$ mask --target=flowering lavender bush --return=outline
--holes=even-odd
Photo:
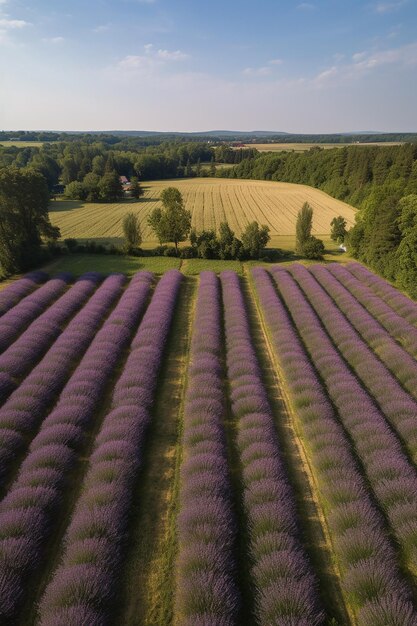
[[[395,311],[378,295],[368,286],[363,283],[344,267],[338,264],[331,264],[326,267],[337,279],[389,333],[393,337],[413,356],[417,357],[417,328]],[[316,268],[311,268],[314,274]]]
[[[74,314],[82,307],[101,281],[101,275],[92,273],[86,273],[69,290],[56,301],[29,326],[22,334],[0,357],[0,377],[12,381],[16,381],[29,371],[47,351],[62,332],[62,328]],[[11,385],[3,390],[0,383],[0,402],[4,402],[15,385]]]
[[[259,624],[322,624],[324,618],[317,595],[316,581],[300,540],[297,524],[297,516],[294,498],[282,458],[282,453],[275,429],[271,410],[263,383],[252,341],[245,305],[238,278],[234,272],[223,272],[221,276],[225,317],[225,327],[228,369],[233,413],[239,416],[237,443],[241,459],[244,485],[244,503],[249,526],[249,536],[253,577],[255,589],[256,615]]]
[[[391,371],[405,389],[416,399],[417,395],[417,362],[410,354],[403,349],[383,327],[379,321],[369,313],[345,287],[341,285],[335,277],[323,267],[316,266],[310,269],[310,272],[331,297],[339,309],[364,340],[368,346],[372,348],[378,358],[374,360],[377,376],[383,376],[385,381],[390,381],[390,386],[396,386],[396,382],[387,370]],[[391,323],[399,334],[407,338],[408,346],[412,346],[413,336],[415,344],[415,350],[417,350],[417,329],[411,325],[391,310]],[[398,398],[406,400],[409,396],[403,392],[398,385]],[[367,367],[372,359],[372,352],[366,349],[367,361]],[[348,323],[343,335],[347,338],[347,333],[352,334]],[[380,359],[387,369],[380,367]],[[415,404],[413,412],[417,412],[417,404]],[[383,306],[390,310],[388,306],[382,302]],[[375,300],[379,299],[374,295]]]
[[[128,515],[132,502],[135,480],[142,462],[146,431],[149,424],[158,375],[175,307],[176,300],[182,277],[178,271],[172,270],[165,274],[156,287],[154,295],[131,345],[131,350],[122,375],[116,385],[111,409],[104,419],[101,429],[97,437],[81,493],[68,528],[65,543],[66,547],[63,559],[46,590],[40,609],[40,623],[44,625],[55,624],[68,624],[79,626],[111,623],[111,605],[116,593],[120,570],[125,552]],[[129,388],[129,395],[118,394],[125,386]]]
[[[275,271],[274,276],[281,294],[308,349],[313,347],[311,338],[317,336],[318,341],[314,343],[314,367],[299,338],[291,320],[266,271],[257,267],[253,272],[257,290],[277,355],[291,393],[291,400],[302,426],[303,434],[314,470],[321,499],[324,505],[344,594],[356,615],[359,626],[369,626],[369,614],[383,615],[386,607],[390,607],[390,624],[402,623],[411,626],[416,623],[417,616],[409,599],[409,590],[399,571],[395,552],[378,509],[374,506],[372,496],[357,464],[348,439],[336,415],[320,380],[320,375],[325,380],[329,394],[328,377],[334,372],[340,385],[344,383],[344,370],[341,376],[338,367],[340,358],[323,331],[317,318],[311,310],[300,290],[286,271]],[[351,409],[356,397],[356,388],[352,388],[349,397],[344,397],[338,412],[346,428],[348,418],[360,431],[361,424],[368,416],[367,406],[363,406],[360,415]],[[352,572],[357,571],[357,550],[353,550],[354,540],[351,528],[360,540],[359,548],[367,557],[359,561],[369,568],[369,582],[365,587],[370,593],[352,586]],[[373,587],[372,569],[385,568],[390,582],[388,586]],[[366,447],[368,439],[365,435],[362,448]],[[336,393],[330,397],[336,402]],[[361,397],[357,403],[361,407]],[[354,431],[347,429],[352,436]]]
[[[54,528],[54,524],[68,484],[68,474],[76,461],[85,430],[89,425],[112,374],[115,366],[133,334],[148,298],[152,274],[141,273],[136,276],[122,296],[116,307],[95,337],[76,370],[63,390],[55,408],[45,419],[38,434],[33,440],[17,478],[0,504],[0,578],[3,582],[4,593],[0,599],[0,616],[11,618],[15,616],[21,604],[29,576],[33,577],[42,564],[42,557]],[[18,535],[8,536],[8,526],[2,524],[2,514],[6,511],[19,513],[20,508],[28,506],[32,509],[35,522],[22,528]],[[114,454],[119,457],[123,452],[127,455],[130,450],[120,450],[116,446],[116,450],[106,450],[107,455]],[[120,448],[121,442],[116,442]]]
[[[84,307],[73,319],[37,366],[12,394],[0,410],[0,483],[5,481],[9,471],[16,463],[18,453],[23,451],[47,412],[63,388],[72,369],[85,352],[114,302],[120,296],[125,278],[121,275],[114,275],[107,278],[90,299]],[[81,294],[78,289],[74,294],[76,301]],[[97,363],[93,366],[97,369]]]
[[[55,301],[65,290],[72,279],[71,275],[62,273],[51,279],[42,286],[22,300],[15,306],[6,312],[0,319],[0,352],[4,351],[7,347],[11,345],[16,338],[23,330]]]
[[[20,300],[28,295],[36,289],[37,287],[48,279],[48,275],[41,271],[35,271],[27,274],[22,278],[14,282],[0,291],[0,316],[16,305]]]
[[[223,423],[225,415],[225,403],[223,381],[224,374],[221,359],[221,322],[220,289],[218,278],[211,272],[203,272],[200,276],[200,284],[195,312],[184,414],[184,430],[183,441],[184,459],[181,472],[180,511],[178,522],[179,548],[177,565],[176,610],[180,623],[184,626],[213,623],[229,626],[236,624],[239,606],[239,597],[235,580],[235,563],[233,554],[236,526],[231,503],[231,492]]]
[[[417,396],[417,363],[395,343],[372,317],[348,296],[349,308],[344,307],[351,323],[346,319],[332,301],[307,270],[301,266],[293,266],[291,272],[302,287],[316,310],[330,337],[338,347],[340,352],[378,403],[385,417],[399,434],[413,457],[417,459],[417,434],[414,422],[417,414],[417,402],[405,391],[383,363],[377,358],[352,327],[351,322],[361,329],[371,345],[374,345],[378,355],[388,363],[391,370],[395,372],[405,386]],[[340,305],[339,289],[343,289],[332,276],[329,282]],[[345,394],[351,394],[350,384],[345,382]],[[356,384],[359,390],[360,385]]]
[[[362,265],[358,263],[349,263],[346,268],[364,284],[368,286],[390,306],[394,310],[406,320],[415,325],[417,322],[417,304],[411,300],[391,285],[386,281],[367,269]]]

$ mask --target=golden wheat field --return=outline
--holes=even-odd
[[[140,217],[144,244],[155,244],[155,238],[147,223],[147,217],[154,208],[160,205],[160,193],[165,187],[176,186],[182,192],[186,206],[192,212],[192,224],[197,230],[217,228],[222,221],[227,221],[238,236],[248,223],[255,220],[270,227],[271,245],[278,245],[282,237],[294,238],[297,213],[306,201],[314,208],[313,234],[325,236],[330,233],[330,223],[334,216],[343,215],[350,227],[354,222],[355,209],[349,205],[333,198],[319,190],[303,185],[262,181],[201,178],[202,179],[168,180],[144,183],[145,195],[138,201],[124,201],[113,204],[84,203],[73,201],[56,201],[51,204],[50,214],[52,223],[60,227],[62,238],[89,239],[102,242],[118,242],[122,236],[122,219],[127,212],[136,212]]]

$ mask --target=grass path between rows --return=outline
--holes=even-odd
[[[291,404],[290,397],[285,387],[285,379],[277,361],[252,280],[247,274],[242,282],[248,309],[253,340],[274,414],[277,431],[284,453],[289,476],[294,490],[301,528],[306,548],[319,580],[321,596],[329,619],[328,624],[337,625],[356,624],[356,620],[342,594],[338,569],[333,557],[332,541],[324,512],[320,502],[318,486],[302,438],[296,413]]]
[[[158,388],[158,392],[146,448],[144,466],[138,480],[134,502],[129,540],[129,548],[121,597],[118,624],[125,626],[169,626],[174,620],[175,562],[177,548],[176,533],[176,522],[178,506],[179,478],[182,454],[183,405],[189,356],[192,323],[197,284],[197,279],[189,277],[184,279],[181,289]]]

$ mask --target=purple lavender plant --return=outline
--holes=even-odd
[[[81,495],[77,502],[65,539],[65,552],[61,563],[47,588],[40,607],[40,624],[64,624],[69,618],[72,626],[83,626],[87,623],[104,625],[111,623],[111,606],[114,599],[125,552],[128,514],[131,507],[135,480],[143,458],[143,449],[159,372],[181,282],[183,276],[174,269],[164,275],[158,285],[133,341],[123,374],[116,385],[111,409],[104,419],[101,429],[97,437]],[[132,384],[133,377],[137,395],[131,392],[127,398],[119,394],[124,374]],[[142,389],[152,390],[142,401]],[[133,298],[130,306],[136,306]]]

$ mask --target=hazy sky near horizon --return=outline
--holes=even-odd
[[[0,0],[0,129],[42,129],[65,130],[133,129],[187,131],[218,129],[265,130],[310,133],[377,130],[382,131],[417,131],[417,0],[313,0],[306,2],[282,0],[90,0]]]

